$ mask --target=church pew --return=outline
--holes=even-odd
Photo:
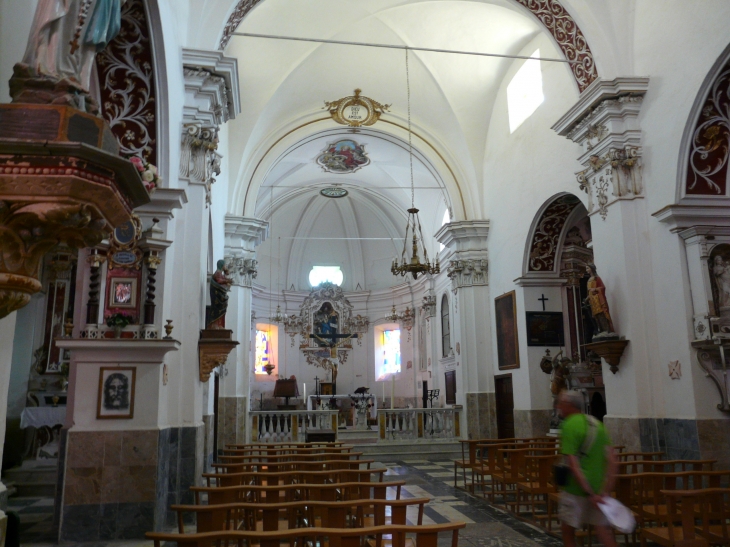
[[[298,501],[298,499],[335,501],[339,499],[387,499],[387,488],[396,488],[395,499],[400,499],[401,487],[406,484],[404,480],[390,482],[354,482],[319,484],[263,485],[247,485],[216,487],[195,486],[189,489],[194,493],[196,506],[200,504],[201,494],[207,494],[207,505],[215,505],[242,502],[275,503],[287,501]]]
[[[289,461],[300,462],[312,461],[313,462],[322,462],[332,460],[357,460],[364,454],[361,452],[352,452],[348,453],[336,453],[332,454],[328,453],[320,454],[284,454],[264,455],[244,454],[240,455],[232,454],[234,455],[225,454],[217,456],[220,463],[237,463],[250,462],[264,464],[285,462]]]
[[[376,461],[372,459],[365,460],[331,460],[323,462],[284,462],[264,464],[257,462],[221,463],[213,463],[212,466],[217,472],[228,473],[232,473],[250,471],[259,471],[265,469],[268,471],[291,471],[295,470],[310,471],[318,471],[340,469],[369,469],[371,464]]]
[[[414,547],[438,547],[438,533],[451,532],[451,547],[458,547],[458,531],[467,525],[463,522],[416,526],[390,525],[351,529],[307,528],[266,532],[236,531],[211,532],[196,534],[176,534],[156,532],[147,532],[146,537],[154,542],[154,547],[159,547],[164,543],[175,544],[179,547],[218,547],[226,545],[250,545],[257,544],[261,547],[277,547],[295,544],[304,545],[307,540],[324,545],[327,537],[330,545],[341,547],[360,547],[367,538],[372,536],[376,538],[376,547],[382,545],[383,536],[392,535],[392,547],[406,547],[406,534],[415,534]]]
[[[672,472],[712,470],[717,460],[708,459],[702,460],[685,460],[680,459],[676,460],[635,460],[620,462],[617,463],[618,469],[618,474],[630,474],[646,472]]]
[[[264,448],[260,447],[242,447],[234,445],[227,445],[223,452],[227,454],[250,454],[269,455],[292,454],[310,454],[333,453],[344,453],[353,452],[354,446],[328,447],[268,447]]]
[[[261,442],[237,444],[227,444],[225,448],[254,448],[258,447],[265,448],[292,448],[303,447],[301,448],[336,447],[344,446],[347,444],[343,441],[334,441],[332,442],[277,442],[271,443]]]
[[[282,484],[303,483],[320,484],[330,482],[369,482],[373,481],[372,475],[377,475],[377,482],[382,482],[384,473],[388,471],[386,467],[377,469],[350,469],[315,471],[303,471],[299,470],[276,472],[263,472],[219,473],[206,473],[202,475],[206,482],[208,487],[217,486],[233,486],[245,484]]]
[[[253,503],[238,503],[215,505],[173,505],[169,508],[178,515],[178,531],[184,534],[184,515],[193,513],[196,517],[198,533],[222,530],[261,530],[266,531],[311,526],[338,528],[374,526],[389,524],[407,524],[407,511],[409,507],[418,507],[417,525],[422,525],[424,508],[430,498],[410,498],[395,500],[370,499],[339,501],[312,501],[308,500],[267,504]]]

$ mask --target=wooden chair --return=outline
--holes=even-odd
[[[661,490],[661,494],[666,500],[666,512],[665,516],[666,526],[647,528],[643,528],[640,533],[642,547],[646,547],[646,540],[651,541],[665,547],[708,547],[709,523],[707,516],[705,493],[701,490]],[[701,528],[705,537],[698,532],[696,525],[696,507],[700,507],[701,519]]]
[[[451,532],[451,547],[458,547],[458,531],[466,526],[464,522],[449,523],[423,526],[406,526],[400,525],[378,526],[355,529],[309,528],[267,532],[239,531],[210,532],[197,534],[179,534],[148,532],[145,536],[154,542],[154,547],[159,547],[164,543],[175,544],[179,547],[221,547],[231,545],[250,545],[257,544],[261,547],[279,547],[283,545],[304,545],[307,540],[324,545],[325,538],[329,540],[329,545],[340,547],[360,547],[366,538],[374,535],[376,547],[383,545],[383,536],[392,535],[392,547],[406,547],[406,534],[415,534],[414,547],[438,547],[438,533]]]
[[[520,516],[520,507],[524,505],[529,508],[532,520],[543,520],[547,515],[548,494],[558,491],[553,483],[553,467],[559,457],[555,454],[534,456],[529,455],[525,457],[525,480],[517,483],[517,503],[514,511]],[[535,508],[542,503],[546,508],[538,515]]]
[[[707,528],[698,528],[699,533],[712,545],[717,545],[726,546],[730,545],[729,525],[730,517],[730,489],[726,488],[709,488],[702,491],[705,496],[705,503],[703,508],[695,507],[695,518],[701,518],[706,517],[707,521]],[[702,508],[706,511],[704,515],[702,513]]]
[[[204,493],[207,497],[207,505],[216,505],[248,502],[265,503],[275,503],[305,500],[316,500],[331,501],[361,499],[386,499],[388,488],[395,488],[395,499],[400,499],[401,487],[405,485],[405,481],[394,481],[392,482],[357,482],[318,484],[261,485],[245,485],[221,487],[191,487],[196,505],[201,504],[201,499]]]
[[[398,500],[352,500],[335,502],[313,501],[301,501],[270,504],[240,503],[217,505],[172,505],[170,509],[178,514],[178,533],[184,533],[184,515],[195,514],[197,525],[197,533],[226,530],[256,530],[261,531],[282,530],[305,526],[318,526],[330,528],[364,527],[394,524],[399,525],[407,525],[407,512],[409,508],[417,508],[416,524],[421,525],[423,521],[423,508],[430,498],[411,498]]]
[[[661,460],[664,455],[664,452],[620,452],[616,453],[616,457],[617,461],[622,462],[641,460]]]
[[[246,484],[255,484],[259,485],[272,484],[300,484],[304,483],[319,484],[324,484],[332,482],[382,482],[387,468],[377,469],[341,469],[318,471],[303,471],[299,470],[275,472],[265,472],[249,471],[238,473],[206,473],[202,475],[206,482],[208,487],[219,486],[234,486]]]

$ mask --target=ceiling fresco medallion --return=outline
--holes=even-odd
[[[327,187],[329,188],[324,188],[320,190],[320,195],[330,198],[339,198],[344,197],[348,195],[348,191],[344,188],[332,187]]]
[[[325,109],[328,109],[334,121],[340,124],[353,127],[368,126],[372,125],[379,120],[382,113],[388,110],[391,105],[384,105],[372,99],[360,95],[361,89],[355,89],[354,95],[333,101],[325,101]]]
[[[360,145],[351,139],[344,139],[328,145],[327,149],[322,152],[316,161],[323,169],[326,172],[341,174],[353,173],[362,167],[369,164],[370,160],[367,156],[364,150],[364,145]]]

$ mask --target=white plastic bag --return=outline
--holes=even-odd
[[[636,526],[636,522],[631,510],[614,498],[606,497],[598,506],[602,513],[604,514],[610,525],[623,534],[629,534],[633,532]]]

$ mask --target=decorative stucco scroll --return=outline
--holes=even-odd
[[[554,270],[558,243],[566,221],[568,217],[580,201],[577,197],[568,194],[558,198],[549,205],[543,212],[535,229],[531,243],[529,261],[529,271],[540,271],[549,272]]]

